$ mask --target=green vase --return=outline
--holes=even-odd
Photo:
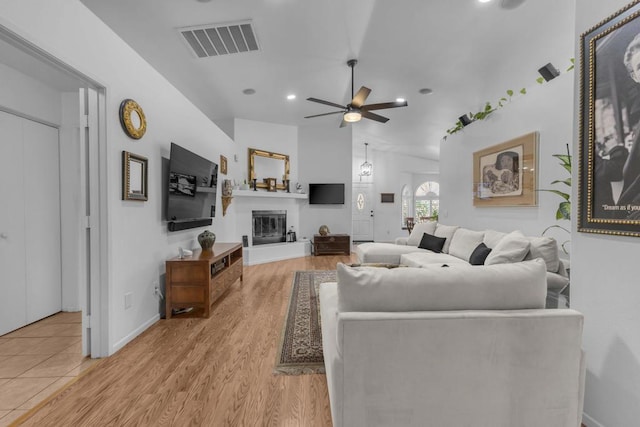
[[[203,251],[210,251],[213,246],[215,242],[216,237],[214,233],[213,233],[208,230],[206,230],[199,234],[197,238],[198,242],[202,248]]]

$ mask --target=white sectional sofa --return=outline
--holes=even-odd
[[[467,229],[462,227],[446,225],[434,222],[417,223],[408,238],[397,238],[395,243],[364,243],[357,246],[355,252],[359,262],[364,264],[371,263],[400,264],[415,267],[423,267],[435,264],[469,264],[470,256],[481,243],[491,250],[484,263],[488,265],[510,263],[537,258],[542,258],[545,262],[547,271],[546,275],[548,292],[558,294],[570,283],[565,264],[559,257],[557,242],[553,238],[524,236],[520,231],[506,233],[493,230],[477,231]],[[445,240],[440,253],[419,247],[425,233]]]
[[[464,263],[431,264],[418,268],[396,268],[354,267],[338,264],[337,283],[323,283],[320,287],[320,297],[323,351],[334,427],[419,426],[487,426],[496,427],[531,426],[578,427],[581,421],[585,367],[581,344],[583,316],[574,310],[544,310],[547,266],[541,259],[485,266],[471,266]]]

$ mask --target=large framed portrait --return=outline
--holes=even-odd
[[[536,182],[538,133],[533,132],[491,147],[473,153],[473,205],[479,207],[512,206],[537,206]]]
[[[579,146],[578,231],[583,232],[633,236],[640,236],[640,0],[628,5],[581,35],[580,64],[580,87]]]

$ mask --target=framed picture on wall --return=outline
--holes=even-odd
[[[581,35],[580,46],[580,99],[579,133],[578,231],[583,232],[635,236],[640,236],[640,2],[635,1]]]
[[[488,147],[473,154],[473,205],[479,207],[514,206],[537,206],[537,195],[536,188],[538,132],[533,132],[500,144]]]
[[[226,156],[220,155],[220,173],[224,175],[227,175],[227,170],[228,164]]]
[[[381,203],[394,203],[394,199],[395,193],[381,193]]]
[[[148,158],[125,151],[122,152],[123,170],[123,191],[122,200],[144,201],[148,201]]]

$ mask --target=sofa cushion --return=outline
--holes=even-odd
[[[423,251],[421,252],[415,252],[401,255],[400,260],[400,264],[405,266],[422,268],[420,267],[427,267],[434,264],[438,266],[447,265],[457,263],[469,265],[469,264],[466,260],[462,260],[452,255],[427,251]]]
[[[442,238],[426,233],[424,233],[421,241],[418,246],[419,248],[424,249],[430,250],[437,253],[441,253],[444,245],[446,241],[446,238]]]
[[[413,229],[407,241],[406,245],[417,247],[420,242],[422,238],[424,233],[434,234],[436,227],[437,222],[431,221],[420,223],[415,224]]]
[[[529,253],[526,255],[525,260],[537,258],[542,258],[545,262],[547,266],[547,271],[554,273],[558,271],[560,262],[558,252],[558,245],[556,240],[550,237],[528,237],[530,244]]]
[[[494,249],[498,243],[499,243],[501,239],[507,235],[507,233],[497,231],[493,230],[486,230],[485,232],[483,241],[487,247]]]
[[[541,258],[518,263],[484,266],[473,266],[455,263],[444,269],[439,265],[416,268],[385,269],[362,267],[350,267],[341,263],[337,264],[338,292],[338,311],[343,312],[379,312],[461,310],[499,310],[544,308],[547,290],[545,265]]]
[[[523,261],[528,252],[530,244],[528,238],[522,234],[522,232],[516,230],[508,234],[502,238],[485,260],[485,265],[501,264],[506,263],[513,263]]]
[[[569,278],[565,276],[552,272],[547,271],[546,275],[547,281],[547,287],[548,291],[557,292],[561,292],[569,283]]]
[[[449,253],[449,249],[451,241],[455,233],[459,228],[459,226],[449,226],[438,223],[434,233],[434,235],[438,237],[443,237],[447,239],[443,247],[442,252],[445,253]]]
[[[489,254],[493,249],[487,247],[484,243],[480,243],[473,251],[469,258],[469,263],[472,265],[484,265],[486,259]]]
[[[448,253],[461,259],[468,260],[476,247],[483,242],[484,232],[482,231],[475,231],[464,228],[458,228],[455,232],[452,238]]]
[[[400,256],[403,254],[417,252],[431,252],[426,250],[415,247],[417,246],[398,245],[391,243],[368,242],[357,245],[356,246],[354,251],[357,257],[357,261],[360,263],[377,263],[400,264]]]

